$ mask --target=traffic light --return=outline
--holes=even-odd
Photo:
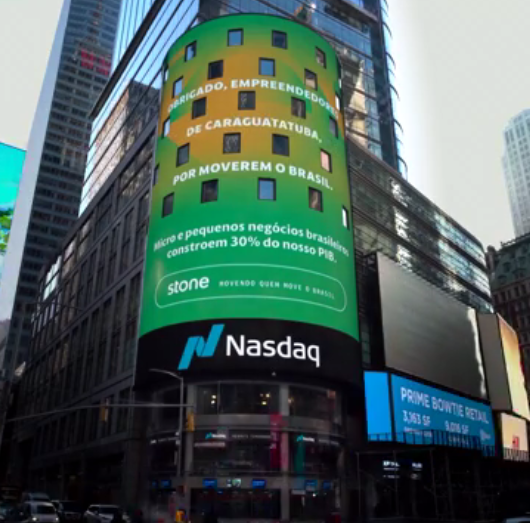
[[[194,432],[195,430],[195,417],[193,412],[189,412],[187,415],[186,420],[186,431],[190,432]]]
[[[108,405],[110,404],[110,400],[106,399],[102,404],[100,408],[100,418],[101,422],[108,422],[109,418],[109,409]]]

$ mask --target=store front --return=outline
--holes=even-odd
[[[194,384],[186,386],[186,403],[194,407],[194,428],[183,432],[183,464],[186,479],[180,481],[176,474],[179,448],[178,430],[168,430],[168,421],[173,420],[174,427],[178,429],[178,411],[155,416],[152,427],[164,427],[165,432],[152,433],[150,441],[150,456],[151,500],[170,512],[183,505],[193,520],[213,510],[219,518],[270,521],[284,519],[304,521],[321,520],[340,507],[340,477],[344,475],[345,447],[342,395],[339,391],[297,384],[257,382],[215,382]],[[157,401],[171,394],[167,389],[154,396]]]

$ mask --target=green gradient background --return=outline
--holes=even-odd
[[[153,188],[147,249],[140,335],[176,323],[223,318],[263,318],[304,322],[335,329],[358,339],[358,321],[352,232],[342,226],[342,207],[351,210],[342,117],[338,114],[339,138],[334,137],[329,130],[330,111],[306,99],[306,120],[291,115],[291,93],[256,87],[256,110],[238,111],[238,89],[230,89],[230,80],[259,78],[280,81],[304,88],[304,69],[308,69],[318,74],[318,95],[335,107],[335,93],[340,93],[337,61],[333,48],[319,35],[302,25],[285,19],[266,15],[238,15],[219,18],[197,26],[178,39],[166,56],[170,74],[163,87],[156,160],[159,170],[158,182]],[[348,257],[333,249],[336,262],[296,252],[252,246],[200,251],[166,259],[167,248],[155,252],[153,246],[158,239],[189,229],[224,223],[276,223],[331,236],[348,249]],[[173,184],[173,176],[191,169],[217,162],[255,160],[296,166],[326,176],[333,190],[288,174],[228,171]],[[218,264],[262,264],[276,267],[227,267],[186,272],[174,279],[209,276],[211,283],[209,289],[178,295],[180,299],[209,298],[160,308],[155,297],[160,279],[173,272]],[[266,127],[231,127],[208,131],[188,137],[185,132],[189,127],[212,120],[245,116],[276,118],[301,124],[317,131],[322,143],[294,132]],[[182,95],[200,86],[221,81],[228,89],[207,94],[207,114],[191,121],[191,100],[172,110],[169,137],[160,137],[172,98],[172,83],[182,75],[184,79]],[[304,286],[303,292],[278,291],[257,286],[251,290],[238,288],[222,289],[214,287],[218,277],[225,279],[243,279],[288,281]],[[276,201],[265,201],[257,199],[258,177],[276,178]],[[219,178],[219,196],[216,202],[200,203],[202,182]],[[241,154],[223,154],[223,133],[241,132]],[[290,157],[272,155],[272,133],[287,135],[290,139]],[[276,77],[259,77],[259,57],[276,59]],[[323,192],[323,213],[308,207],[308,186]],[[208,62],[224,59],[224,78],[207,81]],[[287,32],[289,49],[274,48],[271,44],[271,30]],[[244,29],[243,46],[227,47],[227,31],[231,29]],[[176,147],[190,143],[190,162],[176,168]],[[336,299],[318,297],[319,306],[305,301],[317,299],[306,287],[334,290]],[[328,174],[320,166],[320,148],[332,154],[333,172]],[[162,219],[163,197],[174,192],[174,213]],[[306,238],[272,235],[281,243],[286,240],[316,247],[326,247]],[[184,63],[184,48],[193,41],[197,41],[197,57]],[[193,241],[230,239],[232,233],[218,233],[205,238],[197,237]],[[317,64],[315,46],[326,53],[327,69]],[[347,296],[345,307],[337,290],[339,286],[334,280],[339,280]],[[245,232],[238,236],[253,236],[262,242],[268,237],[261,233]],[[164,305],[169,301],[160,294],[158,302]],[[172,249],[188,242],[174,242]],[[277,266],[287,266],[295,269],[282,269]],[[307,271],[322,273],[326,278]]]

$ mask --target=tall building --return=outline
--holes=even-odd
[[[530,110],[526,109],[512,118],[504,131],[504,144],[503,167],[506,185],[508,193],[513,225],[516,237],[530,233]]]
[[[91,130],[90,110],[106,84],[110,73],[113,49],[120,8],[120,0],[65,0],[61,13],[31,132],[20,188],[20,192],[13,220],[11,238],[7,251],[0,293],[0,321],[10,321],[9,333],[0,350],[0,362],[5,378],[9,378],[16,367],[26,359],[30,336],[30,320],[38,295],[38,275],[42,268],[52,257],[77,218]]]
[[[277,2],[273,5],[261,0],[251,0],[245,4],[215,0],[196,0],[183,4],[173,0],[153,1],[133,0],[126,3],[122,12],[116,42],[115,63],[116,69],[94,109],[93,144],[88,155],[84,194],[81,209],[86,208],[94,192],[91,186],[101,186],[110,172],[105,162],[98,162],[96,142],[113,141],[116,130],[109,132],[109,115],[125,114],[115,110],[120,100],[122,104],[130,80],[147,89],[160,89],[160,81],[157,75],[164,54],[170,46],[172,39],[196,22],[232,13],[250,12],[267,13],[296,18],[314,27],[329,39],[339,55],[343,68],[343,99],[347,135],[403,174],[406,174],[406,165],[399,153],[401,130],[393,115],[393,104],[395,89],[392,84],[392,58],[385,49],[385,39],[390,38],[384,22],[387,9],[385,0],[357,0],[351,3],[333,1],[309,6],[302,2]]]
[[[493,300],[495,308],[517,332],[522,352],[527,385],[530,384],[530,235],[528,234],[502,244],[500,249],[489,247],[487,251],[487,259]]]
[[[253,507],[255,517],[281,519],[328,515],[340,491],[331,482],[346,470],[337,468],[350,441],[359,444],[361,354],[365,365],[371,364],[372,348],[368,318],[370,299],[361,275],[370,269],[364,258],[379,251],[467,305],[486,311],[491,308],[482,244],[406,182],[377,148],[368,151],[358,131],[360,114],[351,110],[354,99],[370,104],[362,85],[384,84],[386,61],[369,60],[364,42],[380,28],[379,9],[373,2],[302,4],[251,1],[247,3],[155,1],[145,10],[146,2],[128,2],[122,10],[114,72],[94,108],[94,122],[83,191],[82,213],[39,280],[39,309],[35,312],[28,364],[19,389],[19,416],[66,408],[71,410],[17,425],[11,472],[32,487],[62,498],[170,507],[182,490],[177,468],[188,476],[187,504],[200,511],[216,482],[203,483],[223,469],[226,479],[245,477],[243,508]],[[188,236],[189,251],[206,266],[218,263],[226,247],[233,263],[287,265],[301,268],[301,272],[264,268],[259,279],[274,299],[275,279],[290,278],[282,292],[291,297],[308,287],[312,294],[284,306],[272,301],[269,317],[257,312],[247,267],[236,272],[239,293],[248,297],[239,307],[241,322],[235,317],[234,304],[175,307],[162,292],[160,314],[154,300],[144,310],[150,315],[139,328],[141,294],[152,296],[164,271],[161,259],[145,261],[148,221],[153,229],[149,252],[184,260],[173,270],[190,270],[179,234]],[[241,326],[241,335],[261,340],[264,334],[291,336],[300,373],[287,357],[283,368],[256,363],[251,370],[242,363],[234,373],[215,357],[208,359],[199,345],[213,352],[222,336]],[[183,390],[197,417],[187,416],[187,430],[176,434],[180,421],[181,382],[148,369],[178,371],[179,362],[164,361],[164,325],[172,333],[169,353],[177,356],[192,338],[184,366],[206,365],[200,379],[188,376]],[[218,280],[219,274],[190,274],[190,278],[177,278],[159,285],[176,299]],[[354,371],[343,376],[331,363],[339,346],[352,348],[346,356]],[[106,408],[134,400],[168,405],[150,409]],[[216,329],[191,330],[190,323],[205,323],[205,309],[218,320]],[[249,474],[263,491],[255,505],[248,499]],[[313,500],[311,486],[301,475],[327,486],[325,495]],[[202,237],[202,221],[214,235],[236,225],[230,236]],[[332,344],[322,361],[311,339]],[[215,173],[222,168],[241,178],[241,187]],[[282,223],[283,239],[265,236],[288,217],[291,228]],[[356,415],[355,433],[349,436],[347,412]],[[277,15],[245,18],[243,10]],[[248,217],[253,215],[254,229],[241,234]],[[133,391],[136,369],[145,374]],[[235,241],[241,254],[234,263],[232,245]],[[275,241],[291,252],[271,251]],[[361,71],[371,67],[379,71],[374,77]],[[394,140],[380,139],[392,151]],[[222,248],[208,256],[209,245]],[[305,226],[314,237],[309,246]],[[140,332],[145,346],[137,350]],[[362,22],[372,28],[363,34]]]

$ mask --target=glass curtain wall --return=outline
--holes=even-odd
[[[117,38],[114,66],[123,54],[150,9],[157,13],[146,34],[114,86],[94,122],[87,164],[80,213],[84,211],[90,201],[153,115],[161,82],[159,76],[164,56],[172,43],[196,21],[234,13],[247,12],[265,13],[298,18],[324,34],[336,48],[343,66],[343,101],[348,135],[380,158],[397,167],[393,133],[388,130],[392,120],[391,109],[388,103],[390,90],[385,71],[384,53],[378,19],[379,1],[357,0],[350,5],[342,2],[317,0],[309,4],[296,0],[169,0],[131,0],[123,4]]]
[[[161,68],[164,57],[175,40],[190,27],[198,14],[199,0],[167,0],[158,13],[138,48],[124,70],[94,122],[92,129],[90,149],[88,155],[80,212],[84,211],[96,192],[103,184],[149,122],[156,118],[158,113],[159,93],[162,81],[161,76]]]

